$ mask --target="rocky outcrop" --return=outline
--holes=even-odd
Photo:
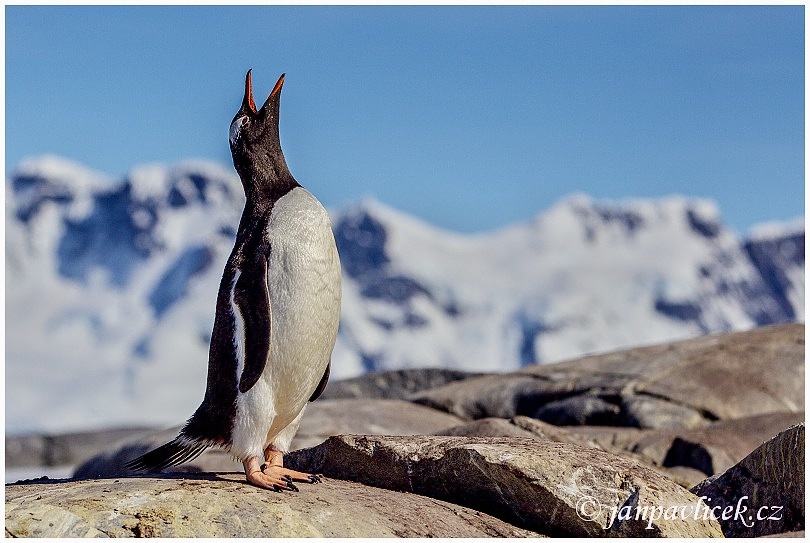
[[[484,513],[450,503],[415,494],[394,492],[350,482],[327,479],[320,485],[303,485],[299,493],[275,493],[247,485],[242,474],[213,473],[202,475],[165,475],[158,478],[143,478],[67,481],[50,484],[23,484],[6,486],[6,536],[21,537],[404,537],[538,537],[535,533],[515,527]]]
[[[779,431],[804,421],[804,327],[792,324],[589,357],[559,364],[527,367],[520,372],[474,376],[436,370],[411,370],[369,375],[333,387],[332,398],[310,403],[286,463],[328,475],[325,485],[301,485],[299,493],[275,494],[246,485],[241,465],[224,452],[211,449],[194,461],[150,478],[124,471],[123,463],[177,435],[178,427],[165,431],[101,433],[82,442],[73,436],[6,439],[7,461],[70,459],[112,437],[122,438],[82,465],[71,481],[33,481],[6,487],[7,535],[326,536],[443,536],[698,536],[804,533],[803,425],[760,447]],[[783,522],[760,523],[751,531],[710,517],[714,504],[738,504],[742,495],[751,503],[782,506]]]
[[[551,536],[644,536],[709,537],[722,535],[714,519],[692,518],[692,513],[670,514],[665,519],[663,511],[669,508],[699,508],[701,502],[686,490],[655,471],[636,462],[592,448],[525,438],[479,438],[436,436],[334,436],[318,447],[295,452],[288,456],[288,465],[303,470],[383,488],[433,497],[472,507],[524,528]]]
[[[697,485],[692,491],[696,496],[705,496],[705,501],[715,508],[724,533],[728,537],[754,537],[805,530],[805,425],[802,423],[787,429],[759,447],[741,461],[718,476],[710,478]]]
[[[531,366],[517,372],[466,379],[408,396],[412,401],[451,413],[469,420],[489,417],[510,418],[521,415],[562,424],[593,424],[647,428],[699,428],[715,421],[786,411],[795,412],[804,410],[804,355],[804,325],[799,323],[761,328],[752,331],[709,336],[673,343],[632,349],[553,364]]]

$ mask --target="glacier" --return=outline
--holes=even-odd
[[[547,363],[596,352],[804,319],[804,219],[758,226],[742,238],[725,225],[715,202],[679,195],[653,199],[602,201],[574,193],[524,222],[486,233],[464,234],[443,230],[370,198],[342,209],[330,210],[344,274],[343,304],[339,336],[333,357],[333,380],[379,370],[418,367],[444,367],[475,371],[507,371],[532,363]],[[6,428],[9,433],[73,431],[127,425],[177,425],[199,405],[205,386],[208,347],[221,271],[230,251],[244,200],[238,176],[221,164],[197,160],[168,165],[137,165],[122,179],[114,179],[61,157],[43,156],[22,161],[6,182]]]

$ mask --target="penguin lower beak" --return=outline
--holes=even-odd
[[[262,110],[272,110],[277,111],[278,106],[280,99],[281,90],[285,79],[285,74],[283,73],[279,78],[270,94],[265,102],[262,107]]]
[[[270,98],[280,92],[284,82],[285,77],[286,73],[282,73],[270,94]]]

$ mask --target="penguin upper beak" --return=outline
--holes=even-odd
[[[243,107],[255,114],[257,113],[253,97],[252,86],[252,82],[251,75],[252,69],[249,69],[246,75],[245,88],[245,94],[243,100]]]
[[[258,114],[253,97],[251,73],[253,69],[249,69],[246,75],[245,88],[245,92],[243,100],[243,108],[247,109],[254,114]],[[268,107],[272,100],[278,100],[285,78],[284,72],[279,78],[270,94],[262,107],[263,110]]]

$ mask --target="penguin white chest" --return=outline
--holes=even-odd
[[[340,264],[328,214],[321,204],[305,189],[297,187],[279,199],[274,205],[264,232],[270,251],[267,266],[267,285],[270,313],[270,349],[261,377],[251,389],[237,395],[237,409],[232,441],[232,453],[241,457],[260,455],[277,434],[289,426],[302,411],[320,381],[329,362],[336,338],[339,319],[341,285]],[[238,342],[240,321],[237,315],[235,337]],[[237,365],[244,355],[237,346]]]

